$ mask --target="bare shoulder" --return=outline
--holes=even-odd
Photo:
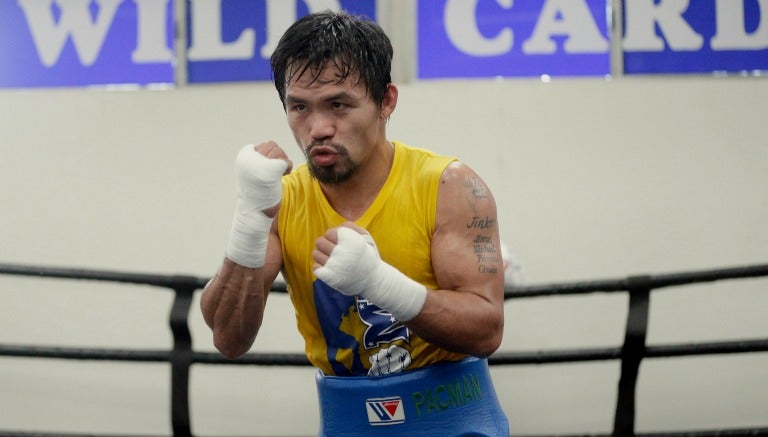
[[[438,195],[437,224],[445,223],[456,220],[465,221],[468,227],[473,227],[473,222],[485,221],[486,226],[490,220],[495,228],[496,214],[496,208],[495,201],[490,189],[481,177],[469,166],[459,161],[455,161],[446,168],[441,177]]]

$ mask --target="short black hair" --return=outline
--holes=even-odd
[[[285,105],[286,87],[290,79],[309,72],[316,81],[329,63],[339,69],[339,82],[355,74],[365,85],[368,92],[377,104],[381,104],[388,86],[391,82],[391,65],[393,49],[389,38],[378,24],[368,18],[343,11],[337,12],[328,10],[304,16],[291,25],[281,38],[270,60],[274,83],[281,101]]]

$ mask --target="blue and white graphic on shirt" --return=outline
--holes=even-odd
[[[320,326],[326,343],[328,359],[336,375],[381,375],[403,371],[412,361],[409,351],[392,343],[398,340],[409,342],[409,330],[403,323],[397,320],[388,312],[357,296],[347,296],[340,293],[320,280],[315,280],[313,284],[314,301]],[[365,327],[360,339],[343,329],[343,325],[349,323],[348,318],[356,314]],[[348,350],[352,352],[351,369],[347,367],[337,359],[339,350]],[[369,356],[370,369],[365,369],[360,352],[361,341],[364,349],[368,350],[381,348]]]

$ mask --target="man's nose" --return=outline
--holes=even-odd
[[[335,133],[335,123],[332,117],[322,113],[316,113],[312,115],[310,122],[310,135],[314,141],[332,138]]]

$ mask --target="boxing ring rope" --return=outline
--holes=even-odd
[[[716,281],[763,277],[768,276],[768,264],[659,275],[632,276],[624,279],[505,287],[505,300],[596,293],[629,293],[629,305],[623,346],[613,347],[523,352],[497,352],[488,359],[491,366],[620,360],[621,366],[614,420],[612,436],[652,435],[635,432],[635,391],[640,363],[646,358],[680,357],[684,356],[762,352],[768,351],[768,338],[713,342],[655,345],[646,345],[650,296],[651,292],[662,288]],[[86,348],[0,344],[0,357],[54,358],[59,359],[136,362],[162,362],[171,364],[171,423],[174,436],[192,436],[189,411],[189,371],[192,364],[291,366],[310,366],[303,353],[249,353],[236,360],[230,360],[217,353],[198,352],[193,350],[188,321],[194,293],[204,287],[209,279],[190,276],[145,274],[100,270],[61,268],[0,263],[0,275],[99,281],[146,285],[173,290],[175,295],[169,317],[169,324],[173,337],[172,350]],[[709,436],[768,435],[768,422],[765,427],[715,430],[694,430],[683,432],[652,433],[656,436]],[[52,434],[0,430],[0,436],[44,436]],[[285,283],[277,282],[272,291],[286,293]],[[69,436],[78,436],[86,434],[65,434]]]

